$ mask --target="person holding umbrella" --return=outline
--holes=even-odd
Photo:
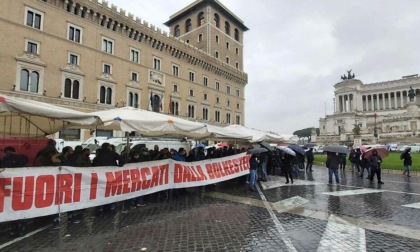
[[[284,172],[286,179],[286,184],[290,183],[289,182],[289,177],[292,184],[293,184],[292,166],[292,161],[296,158],[288,153],[284,152],[282,161]]]
[[[326,167],[328,168],[329,180],[329,184],[332,184],[332,179],[334,173],[335,179],[337,184],[339,184],[339,177],[338,172],[340,161],[339,153],[329,152],[327,152]]]
[[[410,177],[410,173],[412,162],[411,153],[411,149],[412,148],[408,147],[401,156],[401,157],[404,161],[403,162],[405,169],[403,175],[406,175],[407,173],[407,177]]]
[[[373,150],[372,153],[372,154],[369,158],[370,171],[370,180],[372,183],[375,175],[375,174],[377,175],[378,183],[379,184],[384,184],[381,180],[381,170],[380,168],[382,160],[381,156],[379,156],[377,150]]]
[[[257,171],[258,166],[259,162],[258,156],[261,154],[257,153],[255,154],[253,154],[250,159],[250,166],[249,183],[249,190],[251,191],[255,191],[255,186]]]

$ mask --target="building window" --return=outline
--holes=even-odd
[[[106,74],[110,74],[111,76],[112,72],[112,68],[110,64],[104,63],[103,64],[103,73]]]
[[[204,17],[204,13],[202,12],[200,12],[198,16],[198,26],[200,26],[204,25],[204,21],[205,21]]]
[[[114,40],[104,37],[102,39],[102,51],[110,54],[113,54],[114,50]]]
[[[187,42],[185,43],[189,44],[190,43],[189,39],[185,41]]]
[[[138,108],[139,100],[139,94],[135,92],[130,92],[132,91],[128,92],[128,101],[127,105],[130,107]]]
[[[239,49],[237,48],[235,49],[236,55],[239,55]]]
[[[175,115],[179,115],[179,102],[177,101],[172,101],[170,102],[170,106],[169,110],[170,114]]]
[[[208,77],[204,76],[203,79],[203,84],[206,88],[208,85]]]
[[[130,51],[130,61],[137,63],[139,63],[140,52],[138,50],[131,48]]]
[[[79,55],[78,55],[74,53],[69,53],[69,62],[68,62],[69,64],[78,66],[79,64]]]
[[[226,123],[229,124],[231,123],[231,117],[230,113],[227,113],[226,116]]]
[[[236,96],[239,97],[240,97],[240,90],[237,89],[236,92]]]
[[[204,93],[203,98],[204,100],[208,100],[208,97],[207,93]]]
[[[179,67],[177,65],[173,65],[172,68],[172,74],[175,76],[179,76]]]
[[[227,94],[230,94],[231,93],[231,89],[230,86],[226,86],[226,90]]]
[[[176,25],[174,31],[174,35],[175,37],[179,37],[180,35],[180,29],[179,25]]]
[[[215,88],[216,90],[220,90],[220,83],[218,82],[215,83]]]
[[[236,41],[239,41],[239,31],[236,27],[235,30],[234,37]]]
[[[37,29],[42,30],[43,26],[43,13],[34,9],[27,7],[25,8],[26,12],[26,16],[25,18],[27,27],[28,26]]]
[[[203,108],[203,112],[202,117],[203,120],[208,120],[208,108]]]
[[[239,69],[239,63],[237,62],[235,63],[236,69]]]
[[[194,91],[195,90],[191,89],[189,91],[189,96],[193,97],[194,95]]]
[[[241,123],[240,116],[238,115],[236,115],[236,124],[240,125]]]
[[[36,93],[38,93],[39,89],[39,80],[40,76],[38,72],[36,71],[31,71],[27,69],[22,69],[20,73],[20,91],[26,91]]]
[[[159,70],[160,72],[161,68],[161,60],[158,58],[154,57],[153,60],[153,67],[155,70]]]
[[[219,43],[219,36],[217,35],[216,34],[215,39],[216,43]]]
[[[219,57],[219,52],[217,51],[215,51],[215,58],[218,59]]]
[[[79,43],[82,43],[82,28],[72,24],[68,24],[68,39],[71,41]]]
[[[225,33],[228,35],[230,35],[230,23],[226,21],[225,24]]]
[[[138,82],[138,73],[136,72],[131,72],[131,79],[129,80],[133,81]]]
[[[190,82],[194,82],[195,80],[195,73],[191,71],[189,71],[189,80]]]
[[[215,111],[215,120],[216,122],[220,122],[220,111]]]
[[[112,96],[113,91],[111,87],[106,87],[108,86],[101,85],[100,88],[100,94],[99,103],[104,104],[112,104]]]
[[[220,98],[218,97],[216,97],[216,104],[219,104],[220,102]]]
[[[26,48],[26,52],[33,54],[39,54],[39,49],[38,51],[39,47],[39,43],[32,41],[27,41],[26,44],[27,42]]]
[[[228,49],[230,49],[230,45],[229,42],[226,42],[226,49],[230,50]]]
[[[81,130],[79,129],[66,129],[59,131],[59,138],[64,140],[67,141],[71,140],[75,141],[76,140],[80,140],[81,134]]]
[[[66,78],[64,84],[64,97],[66,98],[79,99],[80,85],[80,84],[79,80],[73,80],[69,78]]]
[[[238,102],[236,108],[239,109],[240,109],[240,104]]]
[[[198,42],[202,42],[203,40],[203,34],[199,34],[198,37]]]
[[[227,100],[227,107],[230,107],[230,100]]]
[[[218,28],[220,28],[220,18],[218,14],[217,13],[215,14],[214,15],[215,26]]]
[[[195,106],[193,105],[188,105],[188,117],[193,118],[195,118]]]
[[[173,92],[178,92],[178,86],[177,85],[173,85]]]
[[[229,57],[226,57],[226,62],[228,65],[230,61]]]
[[[186,32],[190,32],[192,29],[191,19],[187,19],[185,24],[185,28]]]

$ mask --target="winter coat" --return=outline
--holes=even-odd
[[[333,153],[327,155],[326,163],[326,167],[330,169],[335,169],[336,171],[339,167],[340,162],[340,158],[337,154]]]

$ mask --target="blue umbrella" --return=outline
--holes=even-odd
[[[305,150],[301,147],[298,145],[294,144],[290,144],[288,147],[294,151],[295,153],[305,156],[306,154]]]
[[[198,148],[202,147],[202,148],[206,147],[204,144],[200,143],[198,143],[196,147]]]

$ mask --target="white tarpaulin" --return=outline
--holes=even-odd
[[[211,135],[212,136],[208,137],[209,139],[218,140],[229,140],[248,141],[252,140],[253,136],[250,134],[248,134],[230,129],[226,127],[220,127],[208,124],[207,127],[208,130]]]
[[[72,126],[87,125],[93,125],[97,123],[98,118],[90,114],[85,113],[45,103],[24,99],[6,96],[0,94],[0,135],[15,137],[36,137],[43,136],[55,133],[67,127],[71,124]]]
[[[91,115],[96,115],[105,123],[103,128],[123,131],[128,132],[134,131],[137,132],[143,136],[153,137],[160,136],[199,138],[204,138],[210,135],[205,124],[190,121],[176,117],[150,111],[128,107],[114,109],[94,112]]]
[[[232,131],[246,135],[251,135],[253,139],[249,141],[251,142],[260,142],[264,141],[271,142],[281,142],[285,140],[280,136],[262,131],[251,129],[241,125],[230,125],[224,128],[229,130]]]

